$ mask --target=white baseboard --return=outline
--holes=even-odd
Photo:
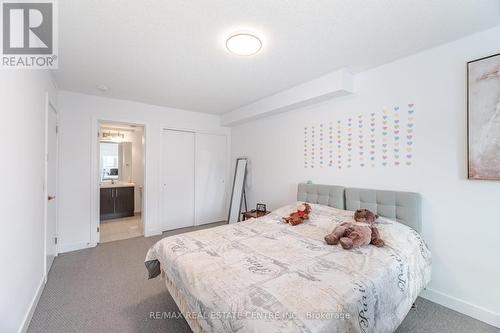
[[[41,295],[45,286],[46,280],[46,276],[43,276],[43,277],[34,295],[27,312],[26,313],[22,323],[18,331],[19,333],[23,333],[27,332],[30,323],[33,315],[36,308]]]
[[[160,235],[162,234],[162,231],[160,230],[145,230],[144,235],[146,237],[148,237]]]
[[[464,314],[493,326],[500,328],[500,314],[479,306],[470,303],[452,296],[447,295],[441,292],[431,289],[426,289],[419,295],[431,301],[449,308],[456,311]]]
[[[74,251],[88,248],[97,246],[94,244],[86,242],[77,242],[79,243],[66,244],[62,244],[58,245],[58,253],[62,253]]]

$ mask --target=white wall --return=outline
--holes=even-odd
[[[145,125],[145,143],[146,177],[144,185],[145,215],[145,236],[159,233],[160,195],[161,139],[162,129],[166,127],[201,130],[217,133],[224,133],[229,135],[229,129],[220,127],[220,120],[218,116],[168,108],[121,100],[61,91],[59,95],[60,115],[60,143],[61,159],[59,181],[60,185],[59,204],[59,251],[64,252],[93,246],[97,240],[93,238],[94,234],[91,229],[92,214],[95,214],[91,198],[93,183],[92,175],[91,156],[94,152],[92,143],[97,131],[95,127],[97,120],[115,121]]]
[[[242,156],[250,157],[249,194],[250,206],[263,202],[274,208],[295,200],[297,183],[310,180],[316,183],[420,192],[423,197],[423,235],[433,254],[433,278],[425,294],[428,298],[493,324],[500,326],[500,290],[498,284],[500,280],[500,243],[498,239],[500,228],[496,214],[500,205],[500,182],[466,180],[466,61],[500,52],[500,26],[495,28],[400,60],[359,74],[356,78],[356,93],[352,96],[344,97],[303,109],[251,122],[232,128],[232,159]],[[385,106],[402,105],[412,102],[416,105],[414,162],[412,166],[398,167],[354,167],[350,169],[324,168],[304,169],[303,154],[303,128],[338,118],[378,112]]]
[[[0,172],[3,176],[0,194],[1,209],[3,217],[2,228],[0,235],[0,332],[19,332],[30,320],[31,312],[44,285],[45,258],[44,253],[45,246],[44,221],[44,173],[46,92],[50,92],[51,99],[55,97],[55,89],[48,71],[40,70],[0,70],[0,112],[2,116],[0,126],[2,160]]]

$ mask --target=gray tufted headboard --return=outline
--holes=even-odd
[[[328,185],[306,184],[302,183],[298,185],[297,200],[311,203],[315,203],[329,206],[341,209],[345,209],[344,191],[344,187],[332,185]]]
[[[409,226],[419,232],[421,231],[421,202],[420,195],[416,193],[380,190],[352,188],[345,188],[346,210],[355,210],[361,208],[366,208],[376,213],[380,216],[395,220]]]
[[[395,220],[409,226],[420,233],[421,229],[421,199],[419,193],[380,190],[353,188],[345,188],[340,186],[332,185],[299,184],[297,197],[299,201],[304,201],[312,203],[316,203],[353,211],[362,208],[367,208],[374,212],[380,216]]]

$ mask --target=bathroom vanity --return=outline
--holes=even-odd
[[[100,191],[100,219],[105,220],[125,217],[134,216],[134,198],[135,184],[123,182],[105,182],[101,184]]]

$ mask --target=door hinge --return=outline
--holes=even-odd
[[[58,238],[56,236],[54,239],[55,244],[59,243],[58,242]]]
[[[100,228],[98,226],[97,228],[97,232],[100,232]]]
[[[59,130],[59,126],[57,125],[56,124],[55,130],[56,134],[57,134]]]
[[[100,136],[100,132],[98,130],[97,135],[98,139]]]

